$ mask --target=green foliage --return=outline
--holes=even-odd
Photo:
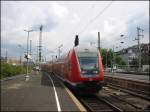
[[[16,76],[14,75],[25,74],[26,72],[26,67],[22,66],[15,66],[8,64],[2,64],[1,67],[0,79],[4,78],[5,77]],[[32,68],[29,68],[29,72],[31,72]]]
[[[107,50],[108,49],[103,48],[99,51],[101,51],[102,59],[103,59],[102,62],[103,60],[103,65],[106,65],[106,57],[107,59],[107,66],[112,66],[113,60],[113,55],[115,59],[114,59],[116,63],[116,64],[121,65],[125,65],[127,64],[123,61],[122,57],[114,53],[112,49],[109,49],[108,53]]]
[[[126,65],[126,64],[121,57],[122,56],[117,55],[116,56],[115,60],[118,65]]]

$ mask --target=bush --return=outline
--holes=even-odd
[[[15,66],[8,64],[2,64],[1,67],[0,79],[4,78],[5,77],[16,76],[14,75],[25,74],[26,72],[26,67],[24,66]],[[29,72],[31,72],[32,68],[29,68]]]

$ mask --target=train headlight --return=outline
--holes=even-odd
[[[93,73],[97,74],[99,72],[97,71],[93,71]]]
[[[83,74],[84,74],[87,72],[85,71],[80,72]]]

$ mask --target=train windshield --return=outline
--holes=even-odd
[[[78,57],[81,69],[83,70],[87,69],[85,70],[90,69],[97,69],[98,67],[98,54],[96,53],[88,53],[84,52],[86,53],[78,53]]]

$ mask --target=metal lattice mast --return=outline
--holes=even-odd
[[[137,27],[137,38],[134,39],[137,40],[138,46],[138,56],[139,62],[138,60],[139,68],[139,72],[141,69],[141,64],[142,66],[141,61],[141,47],[140,40],[140,36],[144,37],[143,32],[144,30],[139,27]],[[141,31],[141,32],[140,33],[140,31]],[[141,35],[141,33],[142,33],[142,34]]]
[[[40,26],[40,30],[39,43],[39,64],[41,62],[42,52],[42,33],[43,25]]]

